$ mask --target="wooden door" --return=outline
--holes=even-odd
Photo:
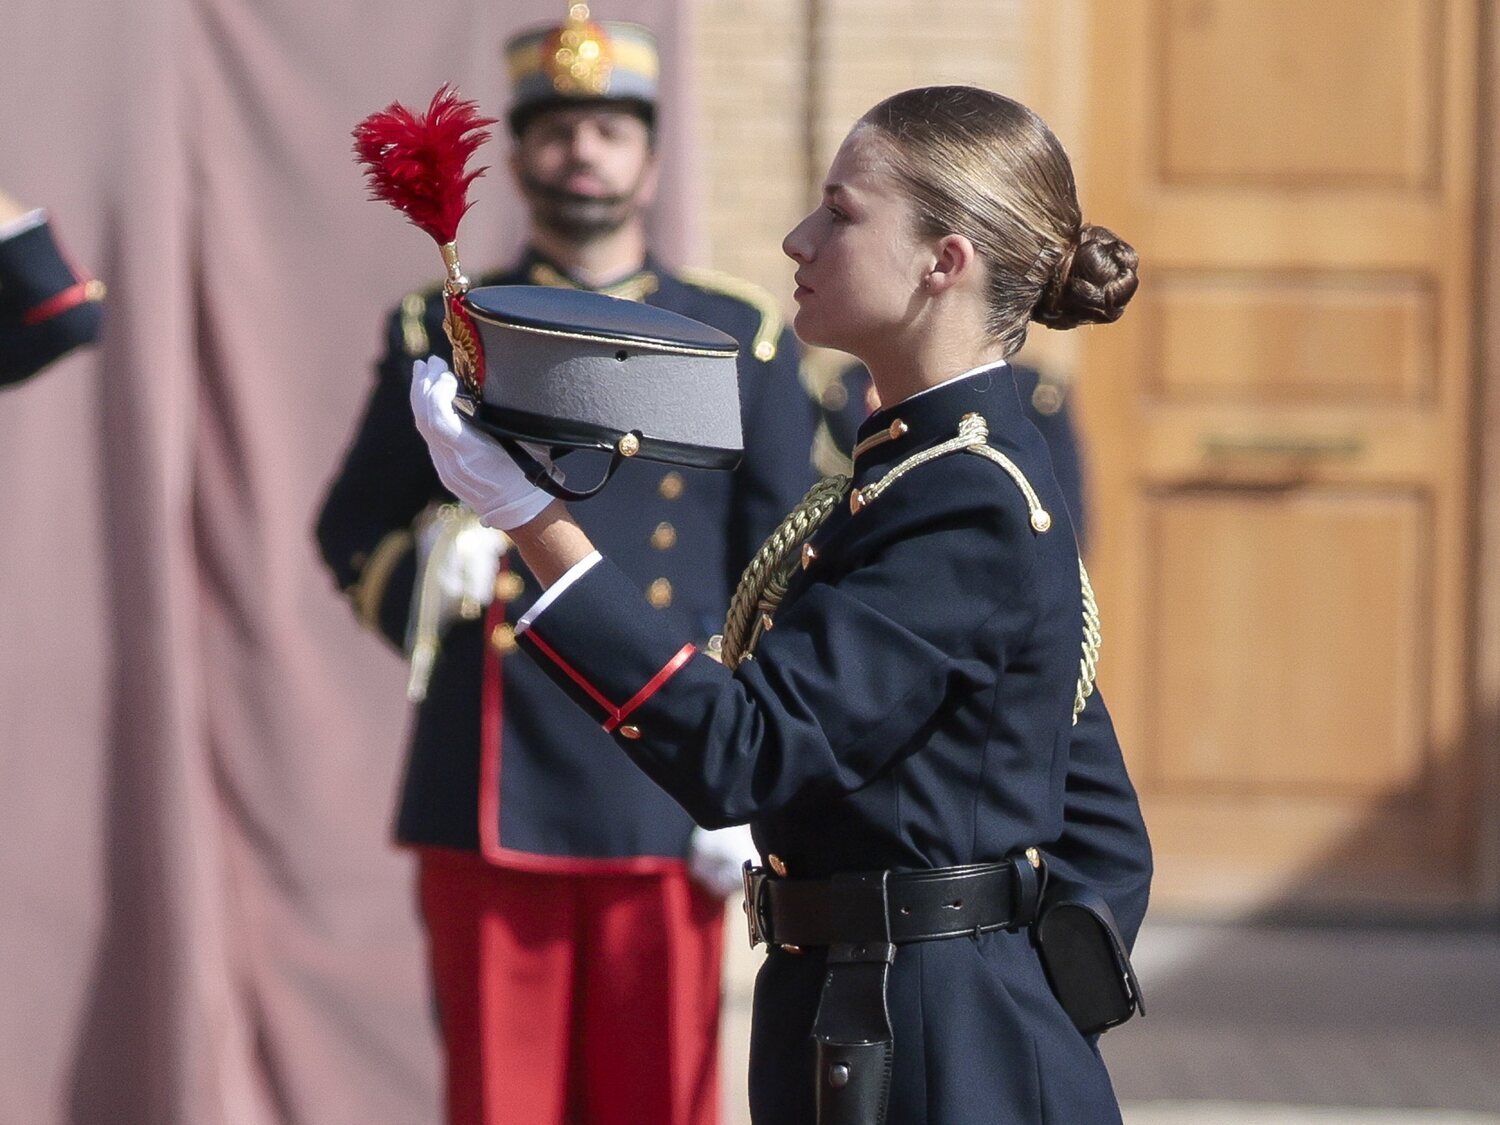
[[[1130,239],[1142,253],[1142,290],[1122,322],[1085,334],[1081,395],[1096,512],[1092,562],[1105,619],[1101,682],[1119,720],[1159,853],[1158,900],[1186,907],[1460,906],[1476,900],[1477,750],[1465,742],[1471,570],[1471,446],[1477,0],[1141,0],[1091,4],[1085,215]]]

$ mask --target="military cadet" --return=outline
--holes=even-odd
[[[95,340],[102,325],[104,284],[77,271],[60,252],[45,210],[25,208],[0,191],[0,386],[20,382],[71,350]]]
[[[521,645],[639,766],[704,824],[750,822],[767,867],[746,878],[751,928],[772,947],[756,981],[750,1068],[752,1118],[762,1125],[949,1125],[957,1122],[1102,1123],[1120,1116],[1093,1034],[1139,1004],[1120,948],[1139,922],[1151,865],[1144,827],[1094,682],[1100,637],[1097,613],[1074,539],[1052,514],[1063,502],[1043,439],[1025,417],[1006,358],[1021,347],[1032,319],[1060,329],[1116,320],[1137,287],[1137,254],[1109,230],[1082,221],[1068,158],[1046,125],[1019,103],[973,87],[930,87],[892,96],[865,114],[834,157],[821,202],[783,244],[796,266],[797,333],[806,342],[851,352],[869,368],[883,406],[860,427],[852,479],[830,478],[814,488],[757,556],[735,595],[716,662],[654,615],[636,587],[558,501],[538,509],[530,483],[498,447],[452,409],[457,383],[437,359],[416,368],[411,404],[440,475],[509,535],[548,590],[523,622]],[[1092,882],[1128,915],[1112,927],[1085,887],[1055,897],[1047,876]]]
[[[421,897],[446,1054],[449,1121],[541,1125],[573,1121],[699,1125],[718,1119],[717,1050],[723,903],[751,849],[748,831],[697,832],[686,812],[638,772],[516,647],[513,627],[541,590],[501,537],[452,504],[414,427],[407,399],[413,358],[447,350],[439,288],[407,296],[393,315],[366,414],[320,515],[318,536],[325,559],[366,623],[413,652],[412,696],[420,698],[395,832],[418,851]],[[522,34],[510,42],[512,171],[530,209],[529,248],[516,266],[475,279],[475,286],[520,284],[585,288],[682,313],[715,326],[739,340],[746,459],[735,473],[704,473],[633,461],[610,484],[611,501],[579,504],[578,517],[635,584],[653,615],[702,640],[719,627],[733,585],[759,543],[814,478],[809,456],[817,410],[799,383],[796,345],[771,297],[747,283],[705,271],[670,271],[647,252],[643,217],[654,193],[658,55],[650,32],[636,25],[593,22],[575,5],[566,23]],[[596,466],[579,464],[567,458],[568,483],[584,485]],[[560,43],[597,67],[558,66]]]

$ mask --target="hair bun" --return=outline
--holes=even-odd
[[[1106,228],[1085,223],[1081,228],[1076,245],[1060,259],[1052,277],[1044,287],[1032,314],[1032,319],[1054,329],[1069,329],[1084,324],[1110,323],[1118,319],[1138,287],[1138,255],[1134,248]]]

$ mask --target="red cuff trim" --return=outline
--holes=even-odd
[[[43,302],[27,310],[23,315],[23,325],[33,326],[53,318],[89,301],[98,299],[99,284],[92,280],[84,280],[59,292]]]
[[[542,639],[534,625],[522,635],[530,640],[592,699],[600,706],[611,723],[604,728],[608,730],[620,722],[620,712],[599,693],[599,691]]]
[[[697,650],[694,644],[688,643],[629,701],[616,714],[603,728],[607,732],[611,732],[632,713],[654,695],[676,672],[680,670]]]

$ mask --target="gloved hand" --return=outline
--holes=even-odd
[[[717,896],[726,897],[739,892],[743,888],[742,869],[745,861],[758,862],[759,858],[748,825],[738,825],[730,827],[710,830],[694,826],[689,844],[688,867],[693,878],[706,889]]]
[[[527,481],[522,472],[500,446],[467,424],[452,404],[459,385],[445,362],[436,356],[414,362],[410,395],[416,425],[427,444],[439,477],[449,490],[476,512],[486,526],[509,530],[531,521],[553,501],[551,495]]]
[[[430,510],[419,518],[417,536],[419,587],[427,584],[429,569],[438,599],[439,629],[455,616],[476,619],[492,599],[501,559],[510,544],[503,532],[482,525],[476,515],[464,508],[451,503]]]

